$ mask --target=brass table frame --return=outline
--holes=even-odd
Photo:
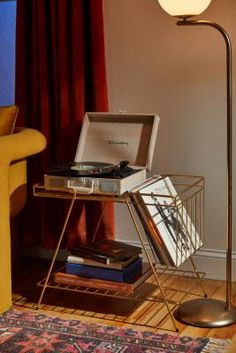
[[[56,285],[50,280],[52,275],[53,270],[66,229],[75,201],[79,200],[98,201],[111,201],[125,204],[128,208],[129,214],[134,226],[143,250],[151,269],[156,285],[160,292],[160,297],[146,297],[131,295],[123,295],[118,292],[93,290],[86,289],[88,293],[93,294],[111,297],[118,297],[122,299],[128,299],[140,301],[146,300],[152,302],[163,302],[171,319],[175,331],[178,332],[178,328],[176,325],[176,321],[173,315],[173,312],[180,303],[167,298],[165,292],[166,288],[165,283],[166,279],[166,275],[175,275],[176,272],[189,276],[195,276],[199,281],[203,296],[206,297],[202,282],[202,278],[206,275],[202,272],[198,272],[191,256],[190,259],[193,269],[193,271],[180,270],[171,268],[168,266],[158,266],[153,261],[146,247],[143,235],[141,231],[132,208],[132,203],[128,192],[119,196],[115,195],[93,194],[82,194],[73,189],[57,187],[46,187],[41,184],[35,184],[33,187],[33,195],[37,197],[48,198],[69,199],[70,203],[67,211],[61,232],[45,279],[37,284],[43,287],[37,304],[36,309],[40,307],[42,301],[45,293],[46,288],[53,288],[62,289],[70,291],[85,292],[79,288],[69,288],[65,285]],[[99,218],[93,238],[95,238],[103,215],[103,210]],[[184,297],[190,293],[179,289],[171,289],[175,291],[182,292]],[[161,280],[161,276],[165,276],[163,280]]]

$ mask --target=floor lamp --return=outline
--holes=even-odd
[[[201,20],[193,20],[188,18],[201,14],[209,5],[212,0],[158,0],[162,9],[172,16],[179,18],[176,25],[183,26],[209,26],[214,28],[220,32],[224,39],[226,46],[226,69],[227,91],[227,187],[227,227],[226,232],[227,240],[226,263],[226,301],[209,298],[194,299],[181,304],[179,306],[174,313],[175,318],[179,321],[195,326],[202,327],[221,327],[236,323],[236,308],[232,306],[232,47],[230,39],[226,31],[219,25],[211,21]]]

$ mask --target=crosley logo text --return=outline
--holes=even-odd
[[[108,140],[108,144],[114,144],[112,145],[116,144],[123,145],[127,145],[130,144],[126,141],[120,141],[112,140]]]

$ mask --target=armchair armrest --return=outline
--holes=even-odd
[[[17,128],[15,133],[8,135],[0,137],[0,165],[9,165],[13,161],[19,160],[35,154],[42,151],[46,146],[46,139],[42,133],[34,129],[28,128]]]

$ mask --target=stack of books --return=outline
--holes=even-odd
[[[73,249],[67,259],[65,267],[62,271],[59,271],[54,274],[54,278],[55,282],[79,286],[90,287],[98,289],[103,289],[121,292],[125,292],[127,294],[133,293],[134,289],[149,277],[151,273],[150,267],[143,263],[141,256],[142,248],[114,240],[101,240],[89,246],[80,245],[80,247]]]

